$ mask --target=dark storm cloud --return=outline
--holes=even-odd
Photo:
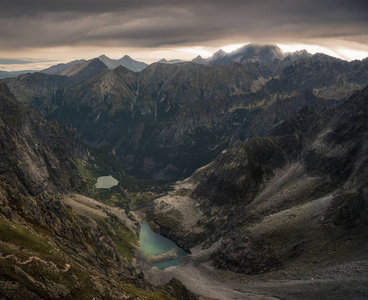
[[[292,40],[302,42],[307,39],[336,38],[349,40],[367,44],[368,24],[368,1],[316,0],[309,1],[283,0],[279,1],[263,0],[228,0],[224,1],[208,0],[203,1],[147,0],[126,1],[108,0],[101,1],[79,0],[32,0],[4,0],[0,12],[0,49],[80,45],[111,46],[150,47],[169,45],[186,45],[202,43],[209,44],[214,40],[263,41],[274,42]]]

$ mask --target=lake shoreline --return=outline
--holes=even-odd
[[[182,258],[189,254],[185,250],[181,248],[173,241],[165,237],[154,231],[150,226],[148,222],[144,220],[141,224],[140,233],[140,241],[139,258],[145,262],[152,267],[156,267],[160,269],[164,269],[169,267],[176,266],[181,264]]]

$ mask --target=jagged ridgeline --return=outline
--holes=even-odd
[[[30,103],[46,118],[69,122],[83,141],[94,146],[111,145],[118,161],[125,170],[136,177],[170,180],[188,177],[198,168],[209,162],[238,139],[246,140],[254,136],[264,136],[269,128],[296,112],[304,105],[312,106],[319,110],[335,106],[363,86],[368,79],[368,60],[347,62],[321,54],[312,55],[302,52],[286,56],[275,46],[256,47],[248,46],[228,55],[218,53],[209,61],[199,63],[189,62],[172,64],[162,63],[151,64],[138,73],[120,66],[110,71],[100,59],[76,63],[56,75],[36,73],[5,80],[18,99],[25,103]]]
[[[178,281],[174,281],[167,287],[153,289],[135,272],[131,262],[138,239],[133,222],[120,210],[108,207],[78,193],[89,194],[95,181],[93,171],[96,166],[96,161],[81,144],[72,129],[54,122],[48,122],[32,109],[26,108],[15,99],[5,84],[0,83],[0,254],[0,295],[6,299],[93,299],[91,298],[117,299],[121,297],[147,299],[172,299],[177,291],[185,289]]]

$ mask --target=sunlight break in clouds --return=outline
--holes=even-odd
[[[221,47],[222,50],[228,53],[233,51],[245,45],[243,44],[231,44],[233,45],[228,45]]]
[[[306,50],[310,53],[313,54],[318,53],[322,53],[335,57],[344,59],[340,54],[328,48],[319,45],[299,44],[288,44],[290,45],[284,44],[276,44],[285,52],[293,52],[302,50]]]
[[[348,60],[356,60],[354,59],[362,60],[368,57],[368,51],[363,51],[351,49],[345,48],[340,48],[340,47],[336,49],[336,52],[340,54],[340,55]]]
[[[356,59],[361,60],[368,57],[368,51],[360,50],[344,47],[337,47],[332,49],[318,45],[302,44],[276,44],[285,52],[292,52],[304,49],[308,51],[308,52],[312,54],[319,53],[323,53],[335,57],[345,60],[351,61]]]

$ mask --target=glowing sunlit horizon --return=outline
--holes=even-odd
[[[2,58],[32,60],[32,63],[18,64],[0,64],[0,70],[5,71],[41,70],[60,63],[65,63],[79,59],[91,59],[104,54],[112,59],[119,59],[125,55],[129,55],[132,59],[150,64],[158,61],[164,58],[168,60],[177,59],[189,61],[199,55],[203,58],[208,58],[221,49],[227,53],[229,53],[240,48],[250,43],[238,44],[226,44],[220,47],[210,46],[203,46],[171,47],[149,49],[135,48],[123,48],[117,47],[104,49],[99,47],[88,47],[84,48],[64,47],[49,49],[49,51],[43,50],[36,53],[35,57],[25,59],[26,53],[21,52],[5,55],[0,55]],[[348,61],[364,59],[368,57],[368,50],[359,50],[359,45],[355,48],[350,48],[345,45],[330,47],[323,46],[315,44],[281,44],[275,44],[285,53],[305,50],[312,54],[318,53],[322,53]]]

